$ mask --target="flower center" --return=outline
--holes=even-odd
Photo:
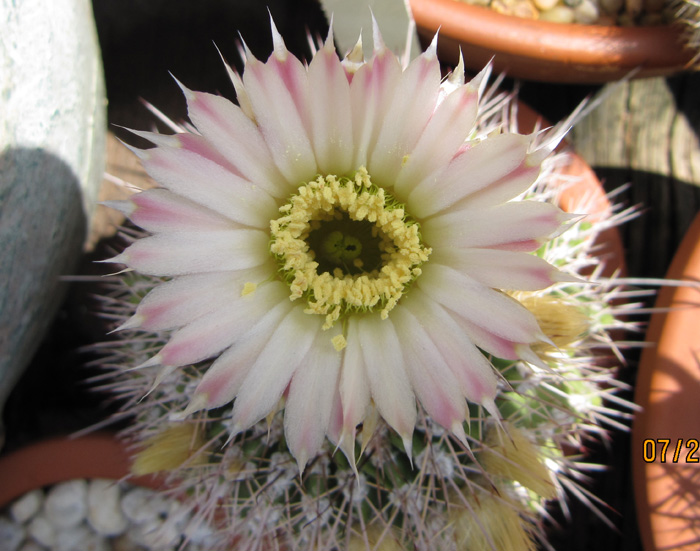
[[[403,206],[381,188],[373,184],[365,168],[361,167],[352,178],[327,175],[301,186],[285,205],[280,207],[281,217],[271,221],[271,252],[279,264],[282,277],[290,286],[290,300],[301,298],[307,301],[306,313],[326,315],[324,329],[328,329],[344,316],[352,313],[378,311],[384,320],[406,289],[421,273],[420,267],[432,251],[421,243],[419,224],[405,213]]]

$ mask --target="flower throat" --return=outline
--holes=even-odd
[[[282,217],[271,221],[271,252],[278,262],[282,279],[290,286],[290,300],[304,299],[308,304],[305,313],[326,315],[324,328],[330,328],[345,314],[378,310],[385,319],[405,290],[421,273],[420,265],[427,260],[431,250],[421,243],[419,224],[406,215],[403,206],[381,188],[373,184],[365,168],[361,167],[352,178],[327,175],[300,186],[289,202],[279,208]]]

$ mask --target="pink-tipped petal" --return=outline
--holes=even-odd
[[[258,124],[277,167],[290,184],[297,185],[302,182],[307,182],[315,176],[318,170],[309,135],[310,121],[308,98],[308,80],[305,68],[297,58],[276,49],[268,61],[264,64],[255,59],[249,59],[243,77],[243,81],[251,103]]]
[[[372,398],[380,414],[393,429],[406,441],[410,441],[416,423],[416,410],[414,394],[408,379],[404,365],[403,351],[391,319],[382,320],[378,315],[363,317],[358,323],[358,331]]]
[[[450,314],[440,305],[428,297],[419,290],[414,290],[403,305],[419,320],[427,334],[439,351],[442,358],[457,380],[460,392],[469,402],[480,403],[495,397],[497,389],[497,377],[493,366]]]
[[[323,321],[319,316],[311,316],[303,312],[304,306],[295,306],[279,325],[265,348],[252,366],[248,375],[242,383],[234,403],[232,418],[234,433],[247,429],[274,409],[293,375],[305,357],[321,328]]]
[[[453,247],[464,248],[497,248],[505,250],[526,250],[534,245],[535,250],[539,244],[555,232],[571,217],[551,204],[532,201],[517,201],[503,204],[487,209],[468,209],[441,214],[424,221],[421,227],[425,241],[436,251],[443,249],[448,250]]]
[[[500,337],[516,342],[536,342],[542,334],[535,318],[527,309],[514,299],[502,293],[487,287],[464,274],[450,267],[434,263],[424,265],[423,273],[416,283],[423,292],[437,302],[473,323]]]
[[[133,222],[145,230],[151,232],[176,232],[210,230],[223,230],[236,228],[237,224],[229,219],[209,209],[163,189],[152,189],[134,195],[130,200],[134,207],[129,217]]]
[[[419,185],[428,186],[434,189],[439,186],[437,178],[464,142],[474,126],[478,108],[478,92],[470,87],[461,87],[448,96],[437,108],[421,135],[415,147],[402,165],[395,182],[396,193],[408,197],[412,189]]]
[[[467,408],[465,399],[461,392],[459,383],[442,356],[442,352],[431,338],[422,324],[407,308],[403,307],[392,313],[392,319],[399,335],[404,358],[404,364],[410,381],[420,403],[431,418],[448,430],[456,423],[461,423],[465,420]]]
[[[460,152],[441,173],[428,180],[423,181],[415,187],[410,196],[411,205],[416,205],[416,216],[427,217],[458,203],[463,199],[469,204],[468,198],[475,193],[491,187],[508,189],[506,195],[501,202],[511,199],[528,188],[535,181],[540,169],[526,166],[526,155],[532,138],[515,134],[504,134],[475,143],[470,143],[469,147]],[[517,184],[513,190],[512,182]],[[520,178],[523,173],[526,178]]]
[[[239,107],[222,97],[200,92],[193,92],[188,99],[188,114],[193,123],[202,134],[246,179],[259,185],[269,193],[277,197],[285,197],[290,191],[290,187],[275,166],[271,154],[259,129]]]
[[[230,271],[241,270],[261,265],[269,261],[269,253],[267,249],[269,235],[259,230],[240,229],[219,231],[158,234],[138,240],[113,260],[122,263],[145,274],[161,276],[172,276],[215,271]]]
[[[238,176],[221,166],[195,153],[181,148],[157,148],[149,151],[149,157],[143,164],[149,175],[172,192],[185,197],[227,217],[235,222],[267,230],[271,218],[275,217],[278,206],[271,196],[256,184]]]
[[[222,406],[232,401],[238,393],[242,383],[248,375],[257,358],[270,340],[274,332],[292,307],[291,301],[284,300],[276,305],[259,319],[249,331],[243,331],[236,342],[217,359],[206,372],[195,391],[195,397],[200,395],[205,397],[202,407],[209,409]]]
[[[329,423],[338,380],[338,375],[342,354],[336,350],[331,342],[332,332],[320,332],[309,351],[292,378],[285,405],[284,426],[288,447],[298,463],[301,472],[311,457],[317,453],[324,441]]]
[[[345,174],[352,169],[353,151],[353,139],[350,92],[350,87],[343,68],[331,42],[327,41],[325,45],[317,52],[309,65],[308,74],[310,100],[313,107],[311,111],[311,134],[315,155],[320,173]]]
[[[531,291],[543,289],[562,279],[563,274],[546,261],[534,255],[520,252],[505,251],[489,249],[467,249],[440,250],[433,255],[431,261],[447,265],[466,274],[488,287],[506,290],[518,290]]]
[[[139,319],[139,325],[143,330],[158,331],[176,328],[190,323],[201,316],[216,310],[223,304],[237,300],[241,295],[246,282],[256,283],[264,281],[269,277],[269,267],[261,267],[231,272],[218,272],[187,275],[176,278],[157,286],[144,297],[137,308],[135,317]]]
[[[363,65],[354,73],[350,88],[354,150],[353,167],[367,166],[369,152],[373,149],[379,135],[382,123],[382,113],[386,112],[394,97],[392,92],[401,76],[401,67],[395,55],[384,48],[368,63]]]
[[[387,187],[392,185],[407,155],[411,153],[433,112],[437,102],[440,78],[440,67],[436,56],[427,50],[412,62],[402,74],[387,110],[384,115],[383,122],[377,141],[369,155],[368,169],[373,178]]]
[[[163,365],[179,366],[195,363],[211,357],[232,345],[250,326],[252,320],[258,320],[267,312],[280,302],[286,300],[288,294],[286,286],[280,282],[272,282],[260,286],[254,293],[232,300],[213,311],[198,318],[173,334],[169,341],[159,353]]]

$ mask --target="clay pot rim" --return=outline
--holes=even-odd
[[[118,439],[115,434],[104,432],[96,432],[79,437],[62,436],[50,438],[33,443],[0,457],[0,508],[9,505],[12,501],[33,490],[75,479],[96,479],[125,480],[131,484],[158,490],[163,487],[163,481],[154,476],[130,477],[130,460],[127,445]]]
[[[671,74],[689,68],[694,53],[680,42],[681,31],[675,26],[626,27],[554,23],[503,15],[485,7],[467,4],[458,0],[409,0],[420,34],[431,35],[437,32],[448,41],[449,51],[445,48],[440,50],[448,62],[455,64],[459,57],[455,42],[461,45],[467,65],[470,57],[476,57],[480,66],[494,54],[497,71],[507,67],[509,76],[556,82],[606,82],[620,78],[639,68],[632,78]]]

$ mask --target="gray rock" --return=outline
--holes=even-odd
[[[0,516],[0,542],[2,542],[2,549],[6,551],[16,551],[25,539],[25,530],[23,526],[16,524],[8,519]]]
[[[18,499],[10,506],[10,517],[16,522],[21,524],[26,522],[32,518],[40,509],[43,503],[44,498],[44,494],[42,490],[39,489],[29,492]]]
[[[22,0],[0,0],[0,174],[0,337],[0,409],[23,368],[27,365],[61,301],[63,289],[58,277],[71,273],[82,246],[103,173],[105,142],[105,101],[101,59],[89,0]]]

